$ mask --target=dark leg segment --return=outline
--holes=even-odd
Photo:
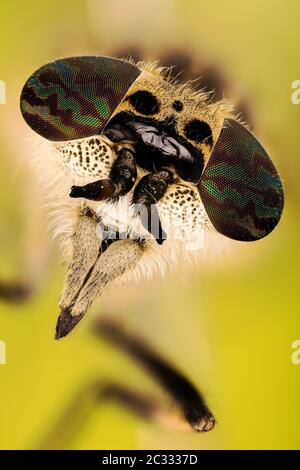
[[[30,297],[32,293],[32,289],[24,283],[20,282],[13,282],[9,283],[9,282],[0,281],[0,299],[9,302],[17,303],[21,303],[25,301]]]
[[[119,383],[112,382],[98,379],[82,387],[65,410],[59,420],[54,425],[50,432],[43,437],[41,441],[37,446],[38,450],[66,449],[72,444],[79,433],[93,415],[99,405],[103,405],[107,402],[114,402],[141,418],[148,420],[154,420],[160,409],[159,405],[150,397]]]
[[[117,158],[113,164],[110,173],[110,178],[99,180],[81,187],[79,186],[73,186],[71,189],[70,197],[75,198],[83,198],[97,201],[116,198],[125,194],[131,190],[137,177],[136,165],[133,151],[127,148],[122,148]]]
[[[99,378],[88,383],[79,390],[59,420],[38,446],[39,449],[66,449],[72,444],[76,435],[86,423],[96,410],[98,405],[111,401],[115,402],[125,409],[146,420],[160,422],[165,425],[182,429],[182,423],[186,423],[194,430],[200,432],[210,431],[215,426],[215,420],[200,392],[196,389],[186,377],[151,349],[144,341],[134,334],[126,332],[118,323],[109,318],[99,316],[93,326],[94,332],[101,341],[103,337],[142,366],[143,369],[151,375],[177,404],[180,414],[175,412],[155,395],[142,393],[134,388],[126,386],[120,382],[109,381]]]
[[[174,178],[172,174],[169,170],[161,170],[160,172],[148,174],[142,178],[135,188],[132,200],[132,203],[137,205],[137,211],[141,219],[142,224],[146,230],[148,230],[156,239],[157,243],[162,244],[166,238],[166,235],[162,228],[157,208],[155,205],[165,194],[169,184],[173,182]]]
[[[112,343],[124,351],[136,361],[140,363],[145,370],[147,370],[168,393],[178,405],[184,418],[194,430],[202,432],[210,431],[215,426],[215,420],[202,395],[187,378],[166,361],[156,354],[155,352],[136,336],[126,333],[119,325],[108,319],[99,317],[94,326],[95,332],[106,338]]]

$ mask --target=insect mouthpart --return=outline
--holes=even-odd
[[[90,209],[85,207],[77,221],[72,239],[73,247],[73,252],[60,302],[61,312],[59,316],[56,328],[56,340],[64,337],[73,329],[82,318],[93,301],[98,296],[113,282],[120,278],[123,274],[133,269],[144,253],[145,246],[150,236],[144,238],[127,230],[117,230],[112,218],[108,218],[108,224]]]

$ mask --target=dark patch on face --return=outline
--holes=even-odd
[[[136,153],[136,160],[139,166],[149,171],[157,171],[169,165],[173,165],[181,178],[186,181],[194,182],[195,183],[199,181],[204,167],[204,156],[202,151],[182,136],[178,134],[176,127],[176,115],[168,116],[164,121],[159,121],[153,118],[137,116],[131,113],[125,112],[121,112],[115,116],[110,122],[104,133],[107,136],[114,142],[119,143],[130,141],[133,143]]]
[[[175,100],[172,105],[172,107],[175,111],[180,112],[183,110],[183,103],[179,100]]]
[[[153,94],[148,91],[144,90],[140,90],[131,95],[128,99],[130,103],[134,108],[138,112],[144,115],[149,116],[158,113],[159,109],[160,109],[159,104],[157,98]]]
[[[185,134],[187,138],[196,142],[210,144],[208,145],[212,146],[212,132],[210,127],[206,122],[198,120],[199,119],[195,119],[186,124],[185,129]]]

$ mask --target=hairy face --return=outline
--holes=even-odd
[[[158,67],[142,63],[135,65],[129,62],[105,57],[77,57],[59,60],[43,66],[28,79],[21,94],[21,110],[26,121],[33,130],[51,142],[46,154],[40,153],[36,159],[36,166],[45,187],[49,206],[53,209],[55,231],[61,234],[69,267],[60,303],[61,312],[57,326],[57,338],[67,335],[83,316],[95,298],[113,283],[140,273],[149,274],[155,266],[161,270],[167,265],[207,250],[214,236],[246,241],[257,240],[267,235],[278,223],[283,207],[283,191],[280,178],[270,158],[257,140],[233,113],[231,107],[224,100],[212,103],[206,93],[193,91],[189,85],[177,85]]]

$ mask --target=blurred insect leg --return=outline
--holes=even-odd
[[[96,297],[100,295],[108,285],[119,278],[124,274],[133,269],[144,253],[147,248],[148,241],[132,240],[121,240],[113,242],[106,251],[99,256],[86,281],[79,293],[75,301],[70,308],[64,309],[59,317],[56,329],[56,339],[62,338],[68,334],[80,320],[84,315],[89,307]]]
[[[39,450],[48,449],[68,449],[76,437],[76,434],[80,432],[98,406],[108,401],[113,401],[138,416],[144,419],[151,419],[157,412],[158,405],[151,398],[124,385],[112,382],[97,380],[85,386],[79,391],[50,431],[42,440],[37,447]]]
[[[64,284],[64,286],[60,302],[60,307],[63,311],[71,308],[91,269],[94,265],[99,255],[100,243],[96,231],[97,226],[96,217],[88,208],[85,208],[79,216],[76,222],[73,235],[73,251],[72,258]]]
[[[8,281],[0,280],[0,299],[6,301],[6,302],[19,303],[25,302],[32,294],[32,287],[28,285],[24,282],[15,280],[16,281]]]
[[[65,449],[69,447],[83,427],[88,421],[98,406],[108,401],[113,401],[143,419],[160,422],[165,426],[181,430],[192,429],[203,432],[211,430],[215,426],[215,421],[202,396],[186,378],[157,355],[136,336],[128,334],[115,322],[110,319],[100,316],[93,325],[93,330],[100,338],[104,337],[141,364],[149,372],[156,378],[161,385],[177,403],[182,414],[185,418],[185,423],[172,414],[162,402],[149,395],[112,381],[102,380],[95,380],[80,389],[55,425],[38,446],[38,449]]]
[[[111,320],[99,317],[94,325],[94,329],[97,334],[104,336],[111,342],[129,355],[143,366],[158,382],[169,394],[176,403],[186,421],[194,430],[205,432],[211,430],[215,424],[215,420],[202,395],[189,380],[185,378],[183,374],[179,372],[154,352],[142,341],[138,338],[123,331],[123,329]],[[161,412],[159,417],[165,420],[166,414]],[[173,422],[171,417],[170,421]]]
[[[161,224],[157,208],[155,205],[166,193],[168,185],[172,183],[174,178],[172,174],[169,170],[163,170],[156,173],[148,174],[141,179],[135,188],[132,200],[132,203],[136,205],[138,215],[139,215],[143,226],[147,230],[155,237],[157,243],[162,244],[166,238],[166,234],[163,230]],[[146,210],[142,210],[144,206]]]
[[[119,151],[118,156],[114,162],[111,169],[110,174],[108,179],[99,180],[81,187],[79,186],[73,186],[71,189],[70,197],[75,198],[85,198],[91,200],[97,201],[116,198],[125,194],[131,190],[137,177],[136,165],[133,151],[123,146]]]

